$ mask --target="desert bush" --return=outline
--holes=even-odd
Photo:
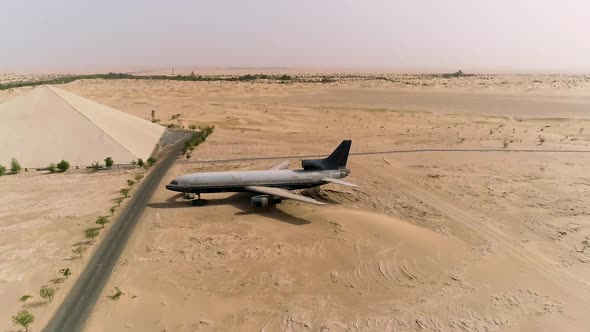
[[[147,164],[150,168],[152,166],[156,163],[156,159],[152,157],[151,157],[147,159]]]
[[[99,216],[96,221],[96,224],[100,225],[103,229],[105,227],[103,226],[111,221],[105,216]]]
[[[28,295],[23,295],[19,300],[19,301],[24,302],[28,301],[31,297],[32,299],[32,295],[26,294]]]
[[[189,127],[189,129],[194,130],[198,129],[196,128],[198,127],[194,124],[190,124]]]
[[[0,166],[0,176],[4,175],[6,173],[6,169],[5,166],[1,165]]]
[[[138,174],[134,177],[137,183],[139,181],[143,178],[143,175],[142,174]]]
[[[112,157],[108,157],[104,159],[105,165],[107,168],[111,168],[112,167],[114,163]]]
[[[11,163],[11,172],[14,174],[19,173],[21,169],[21,166],[19,162],[14,158],[12,158]]]
[[[135,183],[133,180],[129,179],[127,179],[127,183],[129,186],[133,186]]]
[[[142,167],[144,166],[144,160],[143,162],[142,158],[138,158],[137,162],[137,166]]]
[[[116,212],[116,206],[115,208],[114,206],[110,208],[111,215],[114,215],[115,210]]]
[[[81,258],[83,257],[83,253],[87,250],[87,247],[83,246],[79,246],[74,249],[71,251],[75,254],[76,254]]]
[[[458,72],[442,74],[443,79],[444,78],[461,77],[465,75],[463,71],[461,70],[456,71]]]
[[[84,231],[84,233],[85,237],[89,239],[90,239],[93,243],[95,239],[100,233],[100,228],[89,228]]]
[[[206,141],[207,136],[211,135],[212,134],[215,127],[213,126],[206,126],[205,128],[201,128],[200,132],[193,133],[190,139],[186,141],[184,147],[183,152],[185,155],[188,151],[193,152],[196,147],[197,146]]]
[[[68,161],[62,160],[56,165],[60,172],[64,172],[68,170],[70,167],[70,165]]]
[[[51,163],[48,167],[48,171],[51,173],[55,173],[57,170],[56,164],[55,163]]]
[[[115,286],[115,294],[111,295],[108,296],[109,299],[113,300],[117,300],[124,294],[119,288]]]
[[[137,161],[136,160],[132,160],[130,163],[131,165],[135,167],[137,165]]]
[[[129,196],[130,189],[128,188],[122,188],[121,190],[120,188],[120,193],[126,198],[130,197]]]
[[[100,170],[100,164],[98,162],[94,162],[91,166],[91,167],[93,170],[95,172],[99,170]]]
[[[34,317],[31,313],[26,310],[23,310],[18,312],[15,316],[12,316],[12,320],[14,325],[20,326],[24,328],[25,332],[28,332],[29,330],[30,325],[34,322]]]
[[[41,298],[49,300],[49,302],[52,302],[53,299],[56,291],[55,289],[47,286],[42,286],[39,293],[41,297]]]
[[[69,268],[66,268],[59,270],[59,273],[63,275],[67,280],[71,274],[72,274],[70,269]]]

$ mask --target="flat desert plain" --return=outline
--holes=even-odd
[[[7,175],[0,177],[0,294],[1,299],[0,314],[0,331],[17,331],[10,318],[19,310],[28,310],[35,316],[34,331],[40,331],[49,319],[69,290],[83,269],[97,242],[101,240],[104,233],[93,242],[84,237],[84,229],[100,226],[94,223],[99,216],[110,216],[110,207],[115,205],[114,200],[121,196],[118,189],[127,187],[126,180],[133,179],[135,175],[143,172],[136,170],[115,169],[93,173],[86,170],[71,170],[64,174],[50,174],[46,171],[27,170],[15,175]],[[39,290],[43,285],[56,289],[55,299],[51,302],[40,297]],[[79,246],[88,248],[81,258],[72,251]],[[58,271],[69,267],[72,275],[66,280]],[[32,299],[22,302],[18,300],[24,295],[31,295]]]
[[[64,89],[146,119],[153,110],[162,123],[179,125],[215,125],[215,131],[189,158],[181,157],[156,190],[110,279],[85,330],[92,331],[194,331],[202,330],[311,331],[585,331],[590,324],[590,208],[590,153],[560,151],[590,151],[590,81],[587,77],[555,76],[493,75],[447,79],[405,75],[393,80],[340,80],[329,84],[254,82],[80,81],[60,86]],[[325,206],[312,206],[287,200],[275,209],[251,209],[248,194],[209,194],[206,207],[194,207],[163,186],[174,177],[188,172],[265,169],[282,160],[247,160],[253,157],[291,156],[291,168],[298,168],[298,155],[329,154],[342,139],[353,139],[348,180],[360,186],[352,189],[329,185],[302,193],[331,203]],[[117,286],[124,294],[117,301],[108,298]],[[460,149],[499,149],[495,152],[443,151]],[[553,152],[512,152],[539,149]]]

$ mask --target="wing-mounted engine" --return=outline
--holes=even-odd
[[[251,203],[252,207],[264,207],[278,204],[282,202],[282,198],[273,198],[272,196],[268,195],[258,195],[251,198]]]

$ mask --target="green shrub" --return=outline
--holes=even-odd
[[[63,275],[67,280],[71,274],[72,274],[70,269],[69,268],[66,268],[59,270],[59,273]]]
[[[151,157],[147,159],[147,165],[151,167],[152,166],[156,163],[156,159],[152,157]]]
[[[91,166],[91,167],[93,170],[95,172],[99,170],[100,170],[101,167],[98,162],[94,162]]]
[[[96,221],[96,224],[102,225],[100,226],[103,228],[105,227],[103,226],[111,221],[105,216],[99,216]]]
[[[100,233],[100,228],[89,228],[85,230],[85,237],[91,240],[92,242]]]
[[[51,173],[55,173],[57,170],[56,164],[55,163],[51,163],[48,168],[49,172]]]
[[[133,186],[135,183],[133,180],[129,179],[128,178],[127,183],[129,186]]]
[[[126,198],[130,197],[129,196],[130,189],[128,188],[122,188],[121,190],[120,188],[120,193]]]
[[[14,325],[20,326],[25,329],[25,332],[29,332],[29,325],[33,323],[34,321],[34,317],[31,313],[26,310],[23,310],[18,312],[15,316],[12,316],[12,320]]]
[[[4,175],[6,173],[6,169],[5,166],[1,165],[0,166],[0,176]]]
[[[192,134],[190,139],[186,141],[184,146],[183,153],[185,154],[190,151],[191,152],[200,144],[206,141],[207,136],[211,135],[212,134],[215,127],[213,126],[208,126],[204,128],[201,128],[199,132],[196,132]]]
[[[68,161],[62,160],[57,164],[57,168],[61,171],[59,172],[64,172],[68,170],[70,167],[70,165]]]
[[[32,299],[32,295],[30,295],[26,294],[28,295],[23,295],[19,300],[19,301],[24,302],[28,301],[31,297]]]
[[[11,163],[11,172],[15,174],[20,172],[21,168],[21,166],[19,162],[14,158],[12,158]]]
[[[107,296],[112,300],[118,300],[124,293],[117,287],[115,287],[115,294]]]
[[[108,157],[104,159],[105,163],[105,165],[107,168],[111,168],[112,167],[114,163],[112,157]]]
[[[40,288],[40,294],[41,298],[49,300],[49,302],[52,302],[53,299],[56,291],[55,289],[50,287],[45,286],[42,286],[41,290]]]
[[[143,162],[142,158],[138,158],[137,163],[137,164],[139,167],[143,167],[144,165],[144,160]]]

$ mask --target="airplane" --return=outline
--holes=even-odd
[[[202,193],[236,192],[251,192],[259,195],[251,197],[251,206],[256,207],[273,206],[282,202],[283,199],[291,199],[311,204],[322,205],[326,204],[317,200],[290,192],[290,190],[306,189],[330,183],[352,187],[356,187],[357,185],[340,180],[350,174],[350,170],[346,166],[352,140],[344,140],[326,159],[316,159],[302,160],[302,170],[288,170],[288,161],[281,162],[268,170],[252,171],[238,171],[194,173],[180,176],[175,178],[165,187],[169,190],[184,193],[186,198],[194,198],[195,193],[199,198],[192,200],[192,204],[199,206],[205,205],[206,201],[200,198]]]

